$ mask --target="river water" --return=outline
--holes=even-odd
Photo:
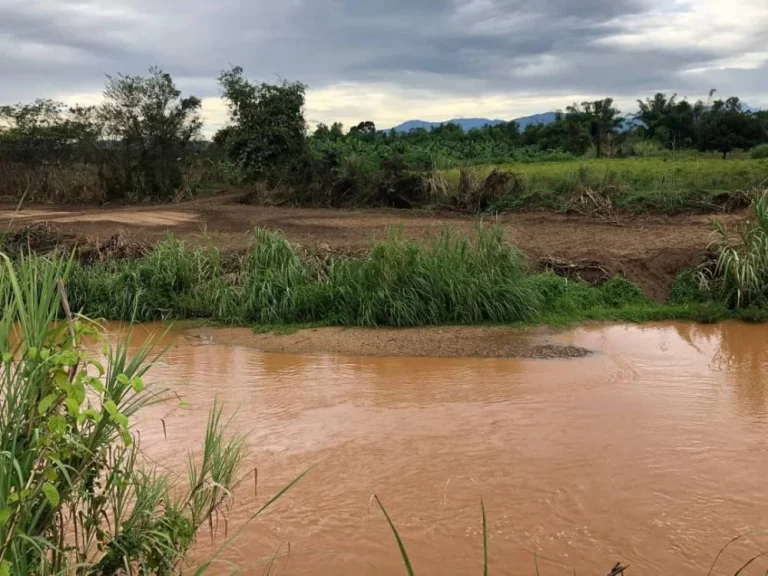
[[[263,354],[248,345],[248,333],[212,328],[186,338],[183,330],[148,380],[166,386],[184,399],[149,408],[140,418],[141,446],[149,458],[171,471],[183,471],[188,451],[200,445],[209,408],[217,398],[233,416],[232,428],[247,435],[247,469],[259,468],[256,488],[251,472],[237,490],[233,507],[220,519],[217,540],[201,535],[192,560],[202,560],[274,493],[311,465],[311,472],[261,518],[245,527],[223,556],[229,564],[218,564],[215,572],[230,573],[234,564],[246,573],[262,574],[273,557],[272,575],[405,574],[393,536],[371,495],[379,495],[400,531],[417,574],[470,574],[482,571],[481,498],[487,511],[491,573],[534,574],[536,562],[543,574],[606,574],[617,560],[632,565],[628,574],[706,574],[719,549],[737,534],[768,526],[768,326],[733,323],[702,325],[668,323],[643,326],[587,326],[555,335],[554,342],[593,349],[591,357],[566,359],[394,358]],[[768,538],[755,535],[726,550],[714,573],[733,574],[749,557],[768,548]],[[745,573],[765,573],[767,562],[760,558]]]

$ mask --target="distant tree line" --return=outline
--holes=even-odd
[[[123,198],[168,198],[183,187],[187,164],[200,145],[202,121],[200,115],[201,101],[194,97],[183,97],[170,75],[154,67],[148,76],[127,76],[107,77],[103,103],[97,106],[68,106],[51,100],[38,100],[32,103],[0,106],[0,193],[15,189],[18,193],[65,200],[75,196],[101,196],[107,200]],[[50,189],[58,186],[64,190],[61,195]]]
[[[258,182],[305,191],[313,198],[322,198],[324,194],[344,195],[347,188],[358,187],[375,172],[378,188],[390,189],[412,172],[463,165],[556,160],[590,154],[600,158],[637,155],[640,143],[662,150],[692,149],[728,155],[732,150],[747,149],[768,142],[768,113],[747,111],[738,98],[712,99],[694,102],[661,93],[639,102],[637,111],[623,115],[611,98],[574,104],[557,113],[552,123],[527,125],[523,131],[515,120],[465,131],[455,123],[404,132],[378,130],[373,121],[363,121],[346,131],[340,123],[320,124],[310,133],[304,114],[306,86],[300,82],[255,83],[247,79],[242,68],[234,67],[218,76],[222,95],[229,108],[230,123],[207,142],[201,137],[200,99],[182,95],[170,75],[154,67],[147,76],[119,76],[107,78],[102,105],[68,107],[49,99],[27,104],[0,106],[0,188],[18,193],[33,189],[58,200],[63,195],[45,190],[59,185],[72,196],[77,187],[97,190],[104,199],[143,198],[167,199],[196,186],[203,178],[215,178],[237,183]]]
[[[429,130],[418,128],[405,133],[392,130],[388,132],[376,131],[373,122],[363,122],[351,128],[346,136],[372,144],[392,145],[400,142],[404,151],[408,144],[436,149],[441,146],[467,152],[466,159],[483,156],[484,148],[503,157],[515,157],[514,150],[561,151],[580,157],[592,149],[596,157],[633,155],[632,143],[642,140],[650,140],[667,149],[694,149],[704,152],[718,152],[725,156],[735,149],[747,149],[768,142],[768,111],[754,112],[744,109],[738,97],[712,101],[708,104],[700,100],[692,105],[687,99],[678,100],[676,93],[669,96],[659,93],[652,98],[638,101],[638,111],[623,117],[611,98],[574,104],[557,113],[553,122],[528,124],[523,131],[515,121],[475,128],[465,133],[459,125],[447,123]],[[345,138],[343,127],[337,122],[330,127],[319,124],[311,138],[321,141],[338,141]]]

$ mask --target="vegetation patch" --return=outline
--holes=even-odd
[[[743,224],[735,237],[721,224],[715,225],[718,237],[714,244],[717,252],[715,264],[701,271],[701,282],[718,298],[731,307],[738,308],[762,307],[766,304],[768,296],[768,193],[763,193],[753,202],[752,217]]]
[[[515,247],[505,242],[499,229],[481,227],[470,240],[446,227],[437,239],[426,243],[406,240],[393,231],[385,241],[372,242],[370,250],[349,255],[295,247],[277,233],[258,228],[254,233],[251,248],[246,254],[224,255],[214,246],[192,248],[172,236],[132,258],[74,260],[66,279],[73,308],[91,316],[113,320],[202,319],[219,322],[265,326],[308,325],[373,326],[419,326],[444,324],[541,323],[563,324],[587,320],[620,320],[639,321],[679,318],[761,317],[763,294],[737,298],[725,287],[734,284],[725,265],[684,272],[676,280],[669,304],[650,301],[635,284],[593,263],[544,262],[545,273],[536,272]],[[49,256],[23,256],[18,265],[48,266]]]
[[[0,192],[11,199],[43,202],[176,201],[230,186],[248,189],[247,200],[254,203],[340,207],[383,206],[405,209],[432,206],[471,212],[496,212],[545,208],[611,218],[622,212],[716,211],[740,207],[739,191],[762,188],[767,179],[768,113],[746,110],[737,97],[691,102],[664,93],[638,103],[637,110],[622,115],[611,98],[575,103],[552,115],[551,122],[520,127],[514,120],[465,131],[455,123],[404,132],[379,130],[367,119],[345,131],[339,123],[310,128],[303,112],[307,87],[300,82],[262,83],[250,81],[241,67],[222,71],[218,79],[231,121],[209,141],[203,140],[199,98],[181,95],[171,76],[154,67],[147,76],[114,76],[107,79],[102,105],[69,107],[47,99],[0,107]]]
[[[228,436],[219,406],[212,409],[199,458],[190,458],[187,485],[142,463],[137,436],[132,433],[131,419],[141,408],[163,399],[163,391],[145,388],[143,377],[155,358],[151,339],[131,356],[123,343],[107,351],[104,364],[83,348],[83,338],[98,333],[92,321],[71,315],[61,279],[67,276],[68,261],[55,258],[23,258],[14,264],[4,256],[0,260],[0,301],[3,305],[0,321],[0,564],[0,574],[9,575],[86,573],[91,574],[175,574],[198,529],[229,502],[245,450],[242,438]]]

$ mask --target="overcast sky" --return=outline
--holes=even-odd
[[[308,83],[307,116],[311,122],[341,120],[346,126],[370,118],[382,129],[408,119],[438,120],[475,116],[506,119],[556,109],[587,98],[613,96],[625,112],[635,111],[634,99],[664,90],[697,99],[716,87],[720,96],[737,95],[752,106],[768,106],[768,0],[0,0],[0,104],[46,97],[87,104],[99,98],[106,73],[142,74],[153,64],[172,74],[183,91],[203,98],[208,133],[227,120],[214,77],[232,64],[241,65],[252,80],[273,82],[283,78]]]

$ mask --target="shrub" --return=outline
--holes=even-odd
[[[604,305],[611,308],[619,308],[623,306],[647,303],[647,299],[640,288],[635,284],[623,276],[614,276],[600,286],[600,291]]]
[[[755,159],[763,159],[768,158],[768,143],[766,144],[762,144],[755,147],[751,149],[750,154],[750,158]]]
[[[698,270],[690,269],[680,272],[675,278],[670,293],[669,300],[670,304],[677,304],[700,303],[710,300],[711,296],[703,286],[702,281],[702,274]]]

